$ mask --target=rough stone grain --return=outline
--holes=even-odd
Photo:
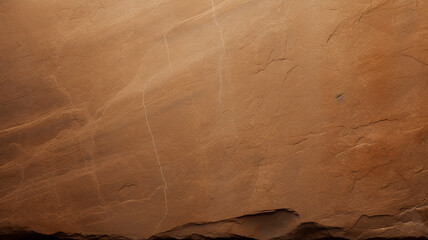
[[[117,236],[133,239],[150,238],[244,237],[262,239],[307,239],[323,237],[340,237],[350,239],[409,237],[428,237],[428,0],[113,0],[61,1],[1,0],[0,5],[0,229],[4,236],[14,234],[46,234],[52,237]]]

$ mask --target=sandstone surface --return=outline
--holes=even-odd
[[[410,237],[428,237],[428,0],[114,0],[61,1],[1,0],[0,5],[0,231],[5,239],[27,234],[43,234],[58,238],[124,239],[199,238],[309,239],[332,237],[354,239]]]

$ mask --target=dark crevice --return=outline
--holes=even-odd
[[[284,236],[273,239],[276,240],[284,240],[313,239],[334,239],[347,240],[346,238],[338,237],[344,233],[342,229],[341,228],[324,226],[316,223],[310,222],[306,222],[308,223],[303,223],[298,226],[294,231]]]
[[[365,240],[428,240],[428,238],[424,237],[406,237],[390,238],[384,238],[379,237],[375,238],[369,238]]]
[[[176,227],[166,232],[162,233],[162,234],[178,230],[183,229],[194,226],[202,226],[210,224],[220,223],[233,222],[239,222],[240,220],[252,217],[272,215],[278,213],[289,213],[287,214],[298,216],[298,214],[294,211],[290,209],[274,209],[272,210],[265,210],[254,213],[241,216],[233,218],[220,220],[219,221],[205,222],[198,222],[188,223],[184,225]]]
[[[71,234],[67,234],[60,232],[53,234],[43,234],[32,231],[25,230],[7,229],[2,229],[0,232],[0,240],[130,240],[129,238],[113,235],[91,235]]]
[[[65,239],[63,240],[67,240],[70,238],[58,238],[50,235],[46,235],[33,232],[18,232],[14,233],[0,234],[0,240],[31,240],[60,240]]]
[[[0,240],[131,240],[128,238],[112,235],[87,235],[75,234],[69,235],[61,232],[49,235],[37,233],[37,232],[21,230],[15,231],[0,232]],[[333,228],[323,227],[320,225],[313,223],[304,223],[295,231],[286,236],[273,239],[276,240],[294,240],[301,239],[324,240],[350,240],[346,238],[335,237],[334,231],[341,229],[338,228]],[[226,237],[216,238],[212,238],[197,234],[194,234],[186,238],[158,237],[152,237],[151,240],[224,240],[228,239],[235,240],[256,240],[253,238],[246,237],[244,236],[230,235]],[[428,237],[408,237],[386,238],[378,237],[376,238],[368,238],[365,240],[428,240]]]
[[[166,238],[158,237],[153,237],[149,239],[152,240],[225,240],[229,239],[234,240],[255,240],[257,239],[242,236],[232,235],[225,237],[216,238],[206,237],[202,235],[194,234],[186,238],[180,238],[164,237]]]

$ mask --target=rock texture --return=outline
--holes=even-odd
[[[428,237],[428,0],[113,0],[60,1],[1,0],[0,5],[0,229],[4,237],[37,234],[59,238],[123,239],[206,238],[310,239],[329,237],[352,239],[411,237]]]

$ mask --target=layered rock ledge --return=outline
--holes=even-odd
[[[428,238],[428,1],[422,0],[99,0],[43,0],[1,0],[0,9],[0,239],[186,239],[190,238],[303,239],[333,238],[348,239]]]

